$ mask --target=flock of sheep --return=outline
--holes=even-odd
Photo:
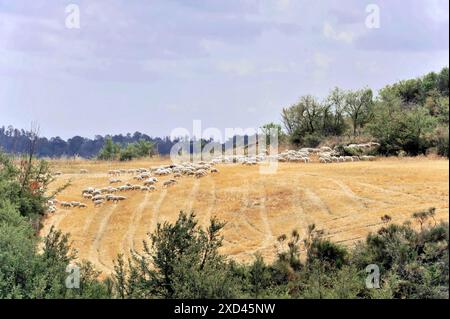
[[[186,162],[179,164],[174,164],[151,168],[121,169],[110,170],[106,173],[109,177],[109,186],[100,188],[88,187],[82,190],[81,195],[86,200],[92,200],[94,207],[102,205],[107,202],[117,203],[126,200],[127,197],[115,194],[120,193],[134,191],[149,192],[156,191],[159,181],[158,177],[171,177],[162,182],[162,188],[167,188],[176,185],[182,176],[201,178],[210,174],[219,173],[219,170],[214,166],[219,163],[223,164],[240,163],[247,166],[252,166],[268,160],[272,160],[283,162],[308,163],[312,161],[312,154],[321,163],[331,163],[361,161],[370,161],[375,159],[375,157],[366,155],[362,156],[343,156],[337,151],[328,147],[322,147],[318,148],[304,148],[297,150],[288,150],[275,155],[260,154],[252,156],[238,155],[225,155],[217,157],[208,162],[202,162],[194,163]],[[77,201],[65,202],[54,199],[48,201],[48,212],[55,213],[57,203],[63,208],[87,208],[87,204]],[[349,144],[347,148],[357,148],[362,149],[375,147],[380,145],[378,143],[371,142],[362,144]],[[132,184],[129,182],[124,183],[121,178],[127,175],[130,179],[130,174],[134,180],[143,184]],[[79,174],[89,174],[88,170],[80,169]],[[61,175],[61,171],[54,174]]]
[[[318,148],[302,148],[298,150],[288,150],[275,155],[258,154],[253,156],[235,155],[225,155],[214,158],[212,162],[217,163],[240,163],[249,166],[258,164],[259,162],[270,161],[286,162],[307,163],[312,162],[312,155],[317,155],[319,163],[331,163],[361,161],[372,161],[376,157],[367,155],[355,156],[341,156],[338,151],[326,146]],[[351,144],[347,146],[347,148],[354,149],[365,149],[379,146],[379,144],[374,142],[368,142],[370,143],[358,144]]]
[[[168,165],[159,167],[131,169],[125,170],[126,169],[111,170],[106,173],[109,177],[109,186],[100,188],[88,187],[82,190],[81,194],[83,199],[92,201],[95,208],[107,202],[117,203],[121,201],[125,201],[127,197],[115,194],[124,192],[137,191],[147,192],[156,191],[159,181],[158,177],[169,176],[169,179],[162,181],[161,188],[167,188],[176,185],[179,179],[185,176],[191,176],[197,178],[201,178],[211,174],[219,173],[218,169],[213,167],[216,163],[212,162],[187,163]],[[59,204],[63,208],[87,208],[87,204],[76,201],[60,201],[54,199],[48,201],[48,212],[52,213],[56,212],[56,205]],[[143,184],[132,184],[129,182],[123,183],[121,178],[127,174],[129,179],[131,174],[136,183],[140,182]],[[79,174],[88,174],[87,169],[81,169]],[[117,184],[123,185],[113,186]]]

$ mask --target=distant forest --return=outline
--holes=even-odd
[[[106,138],[111,137],[114,143],[125,145],[133,143],[142,140],[150,141],[155,144],[155,151],[159,154],[165,155],[170,153],[170,148],[178,141],[171,141],[169,137],[160,138],[158,137],[151,137],[145,134],[136,131],[134,134],[103,136],[98,135],[93,139],[86,138],[78,136],[65,140],[59,137],[53,137],[49,139],[45,137],[40,137],[37,143],[36,156],[43,157],[80,156],[84,158],[94,158],[104,146]],[[3,125],[0,129],[0,148],[7,153],[16,154],[22,154],[28,152],[30,144],[30,139],[31,133],[22,129],[18,129],[8,125],[6,129]]]

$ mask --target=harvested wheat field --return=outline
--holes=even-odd
[[[89,207],[84,209],[76,208],[65,209],[60,207],[45,219],[42,235],[46,234],[52,225],[66,233],[70,233],[74,248],[78,249],[78,257],[93,262],[105,275],[112,271],[113,261],[119,253],[128,254],[130,249],[140,250],[147,233],[155,229],[157,224],[166,221],[175,222],[180,210],[195,212],[201,225],[205,225],[213,215],[227,222],[224,232],[224,245],[222,252],[232,258],[242,261],[250,261],[255,253],[259,252],[269,261],[275,256],[277,237],[296,229],[303,235],[309,224],[315,223],[334,242],[351,245],[382,225],[380,217],[388,213],[392,218],[392,222],[399,223],[410,219],[412,212],[433,207],[437,208],[436,219],[448,221],[449,165],[448,160],[420,158],[395,159],[382,159],[372,162],[356,162],[325,164],[312,163],[306,164],[280,163],[277,173],[269,175],[261,175],[257,166],[246,167],[236,164],[218,165],[219,173],[200,178],[182,177],[176,185],[166,189],[159,186],[161,182],[172,177],[162,177],[155,192],[130,191],[120,194],[128,197],[124,202],[108,203],[95,208],[91,201],[81,198],[82,189],[89,186],[102,187],[110,185],[107,173],[110,169],[148,167],[165,163],[160,160],[108,164],[90,161],[53,161],[54,168],[64,173],[52,184],[55,189],[71,179],[71,185],[56,197],[60,200],[85,202]],[[125,182],[136,183],[130,175],[119,176]],[[88,169],[88,174],[79,174],[80,169]]]

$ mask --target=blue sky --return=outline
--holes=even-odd
[[[32,121],[39,123],[42,135],[68,137],[75,135],[91,137],[95,134],[122,133],[141,131],[153,136],[168,135],[176,126],[191,129],[193,120],[201,120],[203,128],[257,127],[267,122],[280,120],[280,108],[294,104],[301,95],[313,94],[323,98],[335,85],[349,90],[367,86],[377,89],[391,82],[420,75],[449,65],[449,4],[448,0],[324,1],[277,0],[112,0],[84,1],[0,0],[0,124],[28,128]],[[65,28],[65,8],[70,2],[80,6],[80,29]],[[365,26],[367,4],[377,4],[380,9],[380,28],[370,29]]]

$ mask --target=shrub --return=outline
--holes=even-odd
[[[172,298],[230,298],[236,295],[235,289],[236,285],[232,276],[230,269],[223,256],[218,253],[218,249],[222,246],[222,238],[219,233],[225,225],[213,218],[206,232],[199,228],[194,213],[188,214],[180,212],[178,220],[173,224],[166,223],[157,225],[156,231],[150,235],[150,243],[144,242],[144,251],[139,254],[134,251],[133,258],[128,261],[127,268],[121,256],[115,263],[115,272],[114,276],[119,295],[123,298],[153,298],[157,297]]]
[[[118,144],[114,143],[110,137],[106,139],[105,144],[98,154],[98,159],[103,160],[113,160],[128,161],[136,158],[140,158],[148,156],[152,156],[154,152],[154,143],[144,140],[139,140],[138,142],[127,144],[124,148]]]
[[[310,264],[316,260],[323,264],[327,265],[327,267],[336,268],[340,268],[347,263],[347,256],[348,254],[345,248],[326,240],[318,239],[312,240],[312,242],[308,250],[307,255],[307,263]]]
[[[448,158],[449,156],[449,131],[448,127],[442,127],[438,129],[436,133],[436,137],[437,141],[436,140],[437,151],[438,155],[444,156]]]
[[[323,138],[323,137],[317,134],[308,134],[304,136],[301,142],[301,144],[305,147],[310,147],[314,148],[318,146],[321,142]]]

